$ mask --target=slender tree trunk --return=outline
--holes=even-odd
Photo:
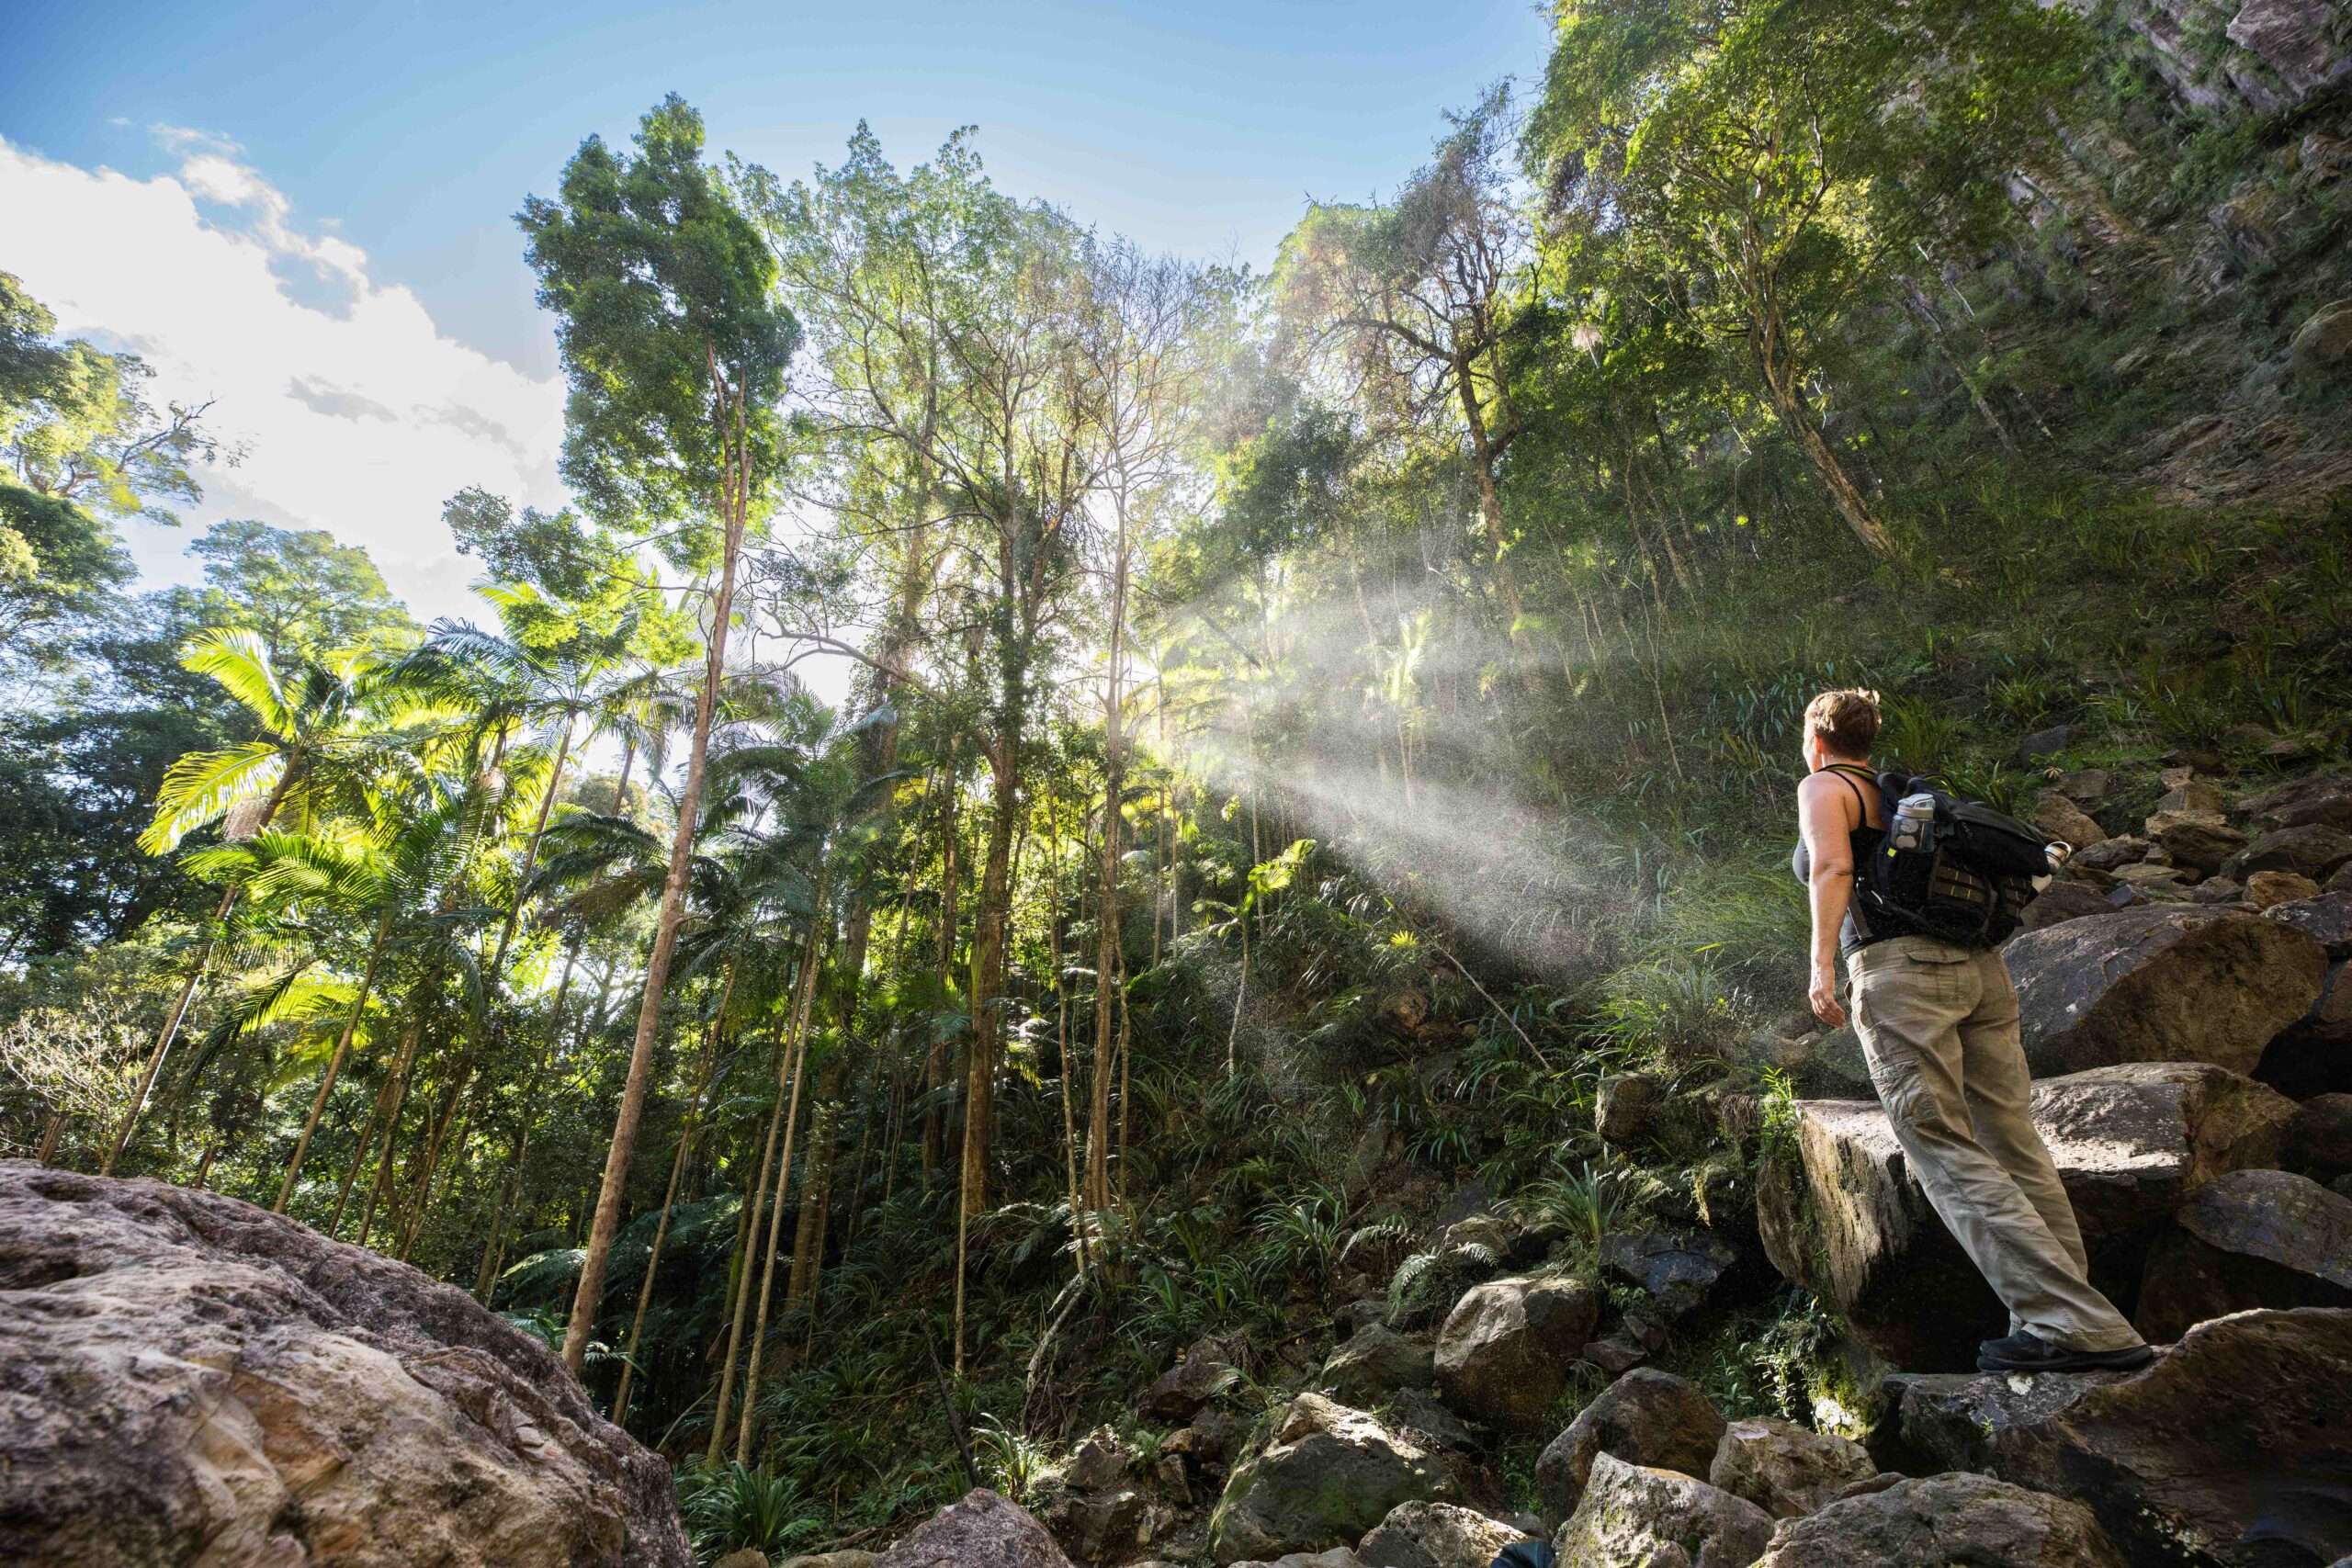
[[[372,989],[390,926],[391,916],[389,908],[379,919],[360,986],[290,1160],[271,1212],[283,1214],[306,1156]]]
[[[403,1096],[396,1098],[388,1114],[385,1138],[368,1201],[363,1210],[354,1245],[366,1248],[379,1208],[383,1205],[396,1179],[400,1116]]]
[[[412,1018],[401,1043],[340,1189],[327,1234],[336,1237],[356,1179],[365,1164],[377,1132],[385,1133],[385,1156],[388,1159],[399,1110],[421,1031],[420,1022]]]
[[[718,1020],[715,1019],[710,1037],[706,1042],[705,1057],[695,1091],[680,1135],[624,1352],[622,1375],[612,1408],[611,1422],[625,1428],[641,1334],[681,1179],[692,1145],[700,1130],[699,1120],[705,1096],[711,1081],[718,1048]],[[728,987],[722,987],[721,1012],[724,1009],[724,993]]]
[[[827,1224],[843,1072],[843,1065],[837,1058],[828,1062],[819,1075],[806,1154],[792,1261],[784,1305],[787,1313],[813,1293],[815,1279],[821,1266],[821,1242]]]
[[[1117,1198],[1120,1210],[1132,1233],[1134,1212],[1130,1204],[1128,1190],[1129,1111],[1132,1102],[1130,1089],[1131,1057],[1131,1021],[1124,960],[1122,956],[1119,974],[1120,1018],[1118,1049],[1119,1098],[1118,1124]]]
[[[388,1211],[388,1225],[398,1239],[397,1260],[407,1262],[415,1229],[421,1227],[435,1171],[449,1132],[458,1120],[465,1089],[474,1081],[470,1055],[460,1062],[443,1112],[426,1122],[426,1144],[421,1156],[421,1169],[413,1187],[411,1200],[395,1213]]]
[[[776,1090],[760,1160],[746,1195],[750,1201],[742,1206],[746,1215],[738,1244],[738,1257],[729,1314],[729,1325],[711,1431],[706,1451],[706,1464],[716,1466],[722,1448],[732,1398],[734,1376],[741,1347],[752,1278],[759,1263],[760,1223],[765,1212],[770,1169],[783,1115],[793,1060],[788,1021],[786,1030],[778,1043]]]
[[[780,1222],[787,1190],[807,1054],[808,1030],[821,949],[817,939],[824,910],[821,898],[813,918],[807,967],[793,1021],[793,1030],[788,1051],[791,1057],[790,1092],[785,1113],[783,1145],[779,1155],[769,1216],[758,1308],[745,1359],[744,1385],[735,1457],[737,1463],[747,1463],[756,1412],[756,1394],[763,1360],[765,1333],[780,1237]]]
[[[1770,300],[1752,300],[1757,321],[1755,343],[1758,361],[1775,415],[1816,471],[1840,513],[1867,552],[1881,559],[1893,554],[1893,541],[1883,524],[1873,514],[1860,487],[1855,483],[1821,432],[1804,399],[1799,370],[1789,358],[1785,326]]]
[[[1059,911],[1059,885],[1058,802],[1049,805],[1049,861],[1055,869],[1048,897],[1048,923],[1057,1022],[1060,1099],[1064,1131],[1064,1157],[1067,1200],[1079,1274],[1083,1275],[1088,1268],[1086,1232],[1078,1168],[1078,1144],[1070,1081],[1074,1068],[1070,1047],[1068,999],[1061,944],[1062,926]],[[1081,840],[1081,869],[1084,858]]]
[[[514,1141],[510,1150],[474,1293],[477,1299],[488,1306],[503,1254],[509,1211],[513,1203],[534,1126],[548,1068],[560,1036],[572,975],[581,944],[577,936],[567,945],[565,962],[550,1011],[547,1033],[532,1070]]]
[[[1110,1209],[1111,1083],[1115,995],[1113,984],[1120,952],[1120,859],[1122,848],[1125,744],[1121,661],[1128,568],[1125,516],[1122,506],[1112,594],[1109,659],[1104,705],[1105,789],[1098,894],[1093,1063],[1091,1082],[1086,1179],[1086,1206],[1098,1213]]]
[[[398,1260],[409,1263],[429,1216],[435,1182],[439,1173],[458,1170],[473,1119],[491,1086],[487,1076],[475,1075],[470,1077],[474,1091],[456,1116],[454,1134],[447,1115],[427,1151],[424,1168],[417,1185],[414,1207],[405,1227]],[[452,1111],[457,1111],[457,1102],[453,1100]]]
[[[565,1363],[576,1374],[581,1371],[603,1291],[604,1278],[616,1231],[638,1127],[642,1115],[666,983],[681,925],[711,728],[720,689],[739,560],[748,512],[747,475],[730,471],[727,486],[725,534],[719,580],[707,646],[705,677],[697,699],[694,730],[653,947],[649,959],[628,1073],[616,1119],[563,1349]],[[743,446],[741,389],[734,398],[736,468],[749,462]],[[711,367],[713,384],[719,382],[714,361]]]
[[[52,1111],[47,1120],[42,1139],[36,1163],[45,1168],[51,1164],[67,1122],[65,1114],[62,1111]]]
[[[1228,1032],[1227,1070],[1229,1077],[1238,1072],[1238,1034],[1243,1013],[1250,971],[1250,950],[1247,909],[1238,913],[1236,922],[1240,937],[1240,961],[1236,999]]]
[[[971,1042],[966,1077],[965,1135],[961,1170],[960,1210],[968,1216],[984,1211],[988,1199],[988,1173],[992,1142],[993,1090],[1005,966],[1004,941],[1009,896],[1012,843],[1018,815],[1018,731],[1010,727],[990,748],[993,801],[974,942]]]
[[[937,975],[943,1000],[952,997],[958,919],[958,779],[956,750],[951,746],[943,795],[940,833],[943,844],[942,898],[937,955]],[[935,1027],[931,1031],[924,1069],[924,1088],[927,1103],[922,1132],[922,1168],[927,1185],[933,1173],[945,1160],[945,1107],[940,1100],[949,1079],[948,1044]]]

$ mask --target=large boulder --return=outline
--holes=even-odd
[[[1103,1426],[1077,1442],[1062,1469],[1062,1484],[1074,1491],[1093,1491],[1119,1484],[1135,1458],[1133,1452],[1113,1428]]]
[[[1835,1499],[1845,1486],[1871,1478],[1879,1468],[1862,1446],[1833,1433],[1813,1431],[1775,1416],[1731,1420],[1721,1438],[1706,1476],[1712,1484],[1757,1505],[1776,1518],[1791,1518],[1812,1513]]]
[[[2271,1043],[2256,1071],[2257,1077],[2296,1099],[2307,1099],[2327,1093],[2352,1092],[2352,960],[2336,961],[2326,972],[2319,996],[2303,1016]]]
[[[1046,1509],[1045,1524],[1077,1562],[1112,1564],[1129,1561],[1152,1541],[1173,1517],[1173,1510],[1133,1485],[1118,1484],[1083,1494],[1059,1495]],[[1176,1473],[1182,1478],[1181,1461]]]
[[[2240,804],[2260,829],[2268,829],[2313,825],[2352,831],[2352,773],[2312,774],[2282,784],[2246,797]]]
[[[2072,796],[2060,788],[2037,790],[2028,814],[2031,824],[2049,838],[2064,841],[2078,850],[2104,841],[2109,835],[2086,813]]]
[[[1606,1236],[1600,1252],[1606,1271],[1645,1291],[1658,1312],[1669,1318],[1680,1317],[1702,1303],[1720,1278],[1738,1261],[1738,1254],[1722,1239],[1702,1233],[1645,1232]]]
[[[2273,870],[2296,874],[2318,883],[2352,860],[2352,832],[2322,824],[2311,823],[2263,832],[2229,859],[2223,870],[2240,882],[2259,871]]]
[[[1898,1379],[1900,1435],[1904,1444],[1933,1467],[1979,1472],[2086,1505],[2132,1562],[2200,1562],[2246,1568],[2330,1562],[2352,1551],[2352,1424],[2344,1418],[2345,1390],[2352,1385],[2352,1311],[2305,1309],[2243,1313],[2199,1325],[2149,1367],[2135,1372],[2028,1377],[1934,1376]]]
[[[2263,909],[2265,917],[2294,928],[2319,943],[2331,960],[2341,960],[2352,955],[2352,893],[2337,892],[2272,904]]]
[[[9,1160],[0,1163],[0,1561],[32,1568],[148,1563],[409,1562],[558,1568],[603,1563],[688,1568],[694,1560],[677,1517],[668,1464],[601,1418],[556,1354],[447,1284],[238,1200],[149,1180],[107,1180]]]
[[[1238,1373],[1230,1364],[1225,1348],[1214,1339],[1199,1340],[1148,1390],[1138,1406],[1146,1417],[1179,1423],[1187,1421],[1214,1399],[1238,1382]]]
[[[2327,1177],[2352,1170],[2352,1094],[2336,1092],[2319,1095],[2299,1105],[2284,1140],[2284,1163],[2291,1168]]]
[[[1772,1519],[1763,1510],[1689,1474],[1630,1464],[1605,1453],[1597,1457],[1577,1509],[1554,1539],[1558,1562],[1578,1568],[1747,1568],[1760,1557],[1772,1535]]]
[[[2104,887],[2080,876],[2063,876],[2053,880],[2028,903],[2022,916],[2020,931],[2030,932],[2069,920],[2113,913],[2116,907]]]
[[[1209,1540],[1220,1562],[1272,1558],[1292,1552],[1351,1546],[1402,1503],[1445,1499],[1453,1484],[1438,1457],[1404,1434],[1389,1429],[1373,1416],[1309,1393],[1294,1399],[1277,1416],[1267,1446],[1235,1468],[1213,1516]]]
[[[2175,866],[2188,869],[2198,876],[2211,875],[2245,846],[2247,837],[2216,810],[2192,809],[2160,809],[2144,820],[2144,833],[2160,847],[2167,860]]]
[[[1449,1314],[1438,1335],[1432,1361],[1440,1388],[1448,1404],[1471,1417],[1520,1430],[1535,1427],[1559,1398],[1570,1368],[1596,1325],[1601,1303],[1598,1291],[1583,1281],[1562,1277],[1520,1276],[1489,1281],[1466,1292]]]
[[[873,1568],[1072,1568],[1069,1561],[1047,1529],[1026,1510],[993,1491],[979,1487],[946,1507],[879,1555]]]
[[[1979,1474],[1956,1472],[1905,1481],[1828,1506],[1808,1517],[1793,1519],[1778,1528],[1758,1568],[2128,1568],[2125,1560],[2087,1507]]]
[[[1442,1503],[1408,1503],[1397,1507],[1360,1542],[1355,1552],[1366,1568],[1489,1568],[1502,1549],[1522,1539],[1522,1533],[1498,1520],[1456,1505]]]
[[[2195,1192],[2151,1250],[2134,1323],[2153,1343],[2176,1339],[2196,1323],[2256,1307],[2352,1306],[2352,1201],[2304,1177],[2282,1171],[2248,1169],[2222,1176]]]
[[[2036,1074],[2049,1076],[2132,1061],[2205,1061],[2244,1073],[2255,1068],[2267,1042],[2303,1013],[2318,993],[2326,958],[2316,942],[2283,923],[2226,908],[2152,905],[2058,924],[2015,937],[2003,952],[2016,983],[2025,1046]]]
[[[1402,1335],[1379,1324],[1368,1325],[1333,1350],[1320,1374],[1319,1382],[1340,1400],[1359,1404],[1384,1404],[1399,1389],[1430,1387],[1434,1376],[1431,1347],[1426,1339]]]
[[[1595,1461],[1604,1454],[1638,1465],[1679,1471],[1694,1476],[1707,1473],[1727,1425],[1705,1393],[1683,1379],[1655,1369],[1637,1369],[1620,1376],[1539,1454],[1533,1475],[1540,1513],[1550,1522],[1565,1519],[1577,1509]]]
[[[1758,1216],[1767,1254],[1782,1273],[1839,1311],[1860,1341],[1894,1366],[1922,1370],[1972,1366],[1976,1341],[2004,1331],[2005,1314],[1982,1278],[1933,1213],[1876,1101],[1808,1100],[1795,1103],[1796,1160],[1767,1160],[1759,1179]],[[2146,1246],[2194,1186],[2230,1170],[2274,1164],[2295,1106],[2277,1091],[2222,1068],[2197,1063],[2130,1063],[2044,1080],[2032,1088],[2033,1121],[2051,1151],[2092,1257],[2094,1280],[2127,1303],[2141,1279]]]

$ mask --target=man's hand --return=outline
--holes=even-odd
[[[1834,964],[1815,962],[1811,967],[1810,1001],[1813,1013],[1829,1027],[1841,1027],[1847,1021],[1845,1012],[1837,997],[1837,972]]]

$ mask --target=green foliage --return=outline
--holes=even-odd
[[[673,94],[641,119],[632,157],[591,136],[564,170],[560,200],[529,197],[519,216],[544,307],[556,313],[569,385],[564,476],[600,518],[685,525],[662,536],[663,551],[680,565],[708,566],[718,549],[708,523],[718,514],[736,430],[752,449],[741,469],[758,486],[772,483],[781,434],[775,417],[784,371],[799,338],[797,323],[773,296],[775,265],[764,242],[702,158],[704,133],[699,115]]]
[[[413,626],[364,549],[341,544],[324,530],[282,530],[248,519],[214,525],[187,552],[202,562],[207,587],[196,595],[190,616],[200,626],[249,631],[258,637],[273,662],[286,664],[372,644],[396,644],[413,635]]]
[[[731,1463],[708,1469],[689,1466],[675,1472],[680,1508],[698,1556],[712,1562],[733,1551],[757,1551],[777,1559],[822,1537],[825,1529],[793,1479],[764,1468]]]

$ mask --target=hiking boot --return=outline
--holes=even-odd
[[[1977,1364],[1981,1371],[2001,1373],[2077,1372],[2102,1371],[2131,1371],[2145,1365],[2155,1356],[2153,1348],[2145,1343],[2112,1350],[2075,1349],[2055,1344],[2024,1331],[1980,1344]]]

